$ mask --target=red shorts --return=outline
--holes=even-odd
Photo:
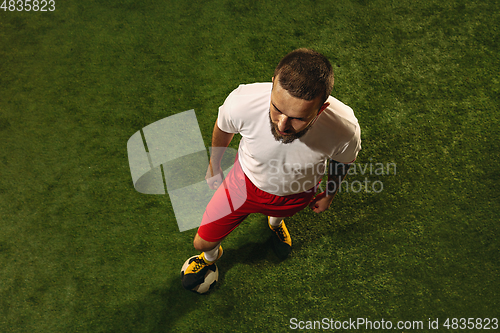
[[[247,177],[241,168],[239,161],[236,160],[234,165],[224,181],[224,186],[221,185],[215,192],[204,213],[201,225],[198,230],[199,236],[203,239],[210,242],[217,242],[223,239],[233,230],[251,213],[261,213],[273,217],[288,217],[293,215],[306,207],[312,200],[316,192],[316,187],[306,192],[284,196],[279,196],[268,193],[257,188]]]

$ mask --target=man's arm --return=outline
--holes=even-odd
[[[212,146],[209,167],[207,171],[206,179],[208,184],[211,189],[216,189],[221,183],[222,175],[222,169],[220,164],[224,153],[229,144],[234,136],[234,133],[228,133],[221,130],[218,126],[216,120],[212,136]]]
[[[315,212],[318,213],[322,212],[329,208],[332,202],[334,197],[338,191],[342,182],[346,176],[348,171],[350,167],[350,164],[346,164],[334,161],[335,160],[329,160],[328,173],[327,190],[319,194],[314,198],[310,204],[310,208]]]
[[[333,160],[329,160],[328,177],[327,188],[326,195],[329,196],[334,197],[338,191],[342,182],[345,178],[351,165],[352,164],[347,164],[338,162]]]

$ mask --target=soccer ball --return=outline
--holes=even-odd
[[[211,264],[213,265],[208,266],[208,269],[204,277],[202,282],[193,288],[190,290],[199,294],[204,294],[209,292],[215,285],[218,280],[218,268],[216,264]],[[193,259],[197,257],[197,255],[195,255],[186,260],[182,267],[181,272],[181,279],[183,278],[184,272],[189,265]]]

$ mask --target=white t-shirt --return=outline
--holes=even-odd
[[[344,163],[350,163],[354,161],[361,148],[360,129],[358,122],[351,108],[331,96],[328,99],[329,105],[321,114],[305,135],[288,144],[284,144],[276,140],[272,134],[269,117],[269,113],[272,83],[256,83],[245,85],[241,85],[230,94],[219,109],[217,125],[222,131],[230,133],[239,133],[241,137],[238,153],[238,158],[242,168],[246,175],[256,187],[264,191],[275,195],[282,196],[298,193],[311,189],[321,180],[325,172],[327,159],[331,159]]]

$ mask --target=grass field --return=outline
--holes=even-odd
[[[390,330],[395,332],[464,331],[459,325],[444,327],[446,318],[500,318],[500,110],[500,57],[499,40],[500,4],[495,0],[408,1],[370,0],[211,1],[55,0],[55,12],[13,11],[0,9],[0,332],[289,332],[292,318],[303,321],[330,319],[345,321],[363,318],[373,321],[422,321],[423,328]],[[334,65],[336,78],[333,95],[353,108],[362,127],[362,150],[357,161],[359,168],[345,180],[383,184],[383,191],[342,191],[327,212],[318,215],[307,209],[286,221],[295,245],[291,257],[280,262],[272,252],[265,216],[252,215],[224,241],[224,255],[218,264],[221,275],[216,291],[203,297],[182,289],[178,273],[185,259],[197,253],[191,245],[195,230],[179,232],[168,196],[140,194],[133,187],[127,156],[127,139],[139,129],[164,117],[194,108],[207,148],[210,144],[212,127],[226,95],[242,83],[269,81],[279,58],[297,47],[310,47],[326,55]],[[381,175],[361,169],[369,163],[398,166]],[[429,331],[429,322],[438,319],[439,329]],[[361,326],[360,331],[376,331]],[[237,138],[230,147],[237,148]]]

